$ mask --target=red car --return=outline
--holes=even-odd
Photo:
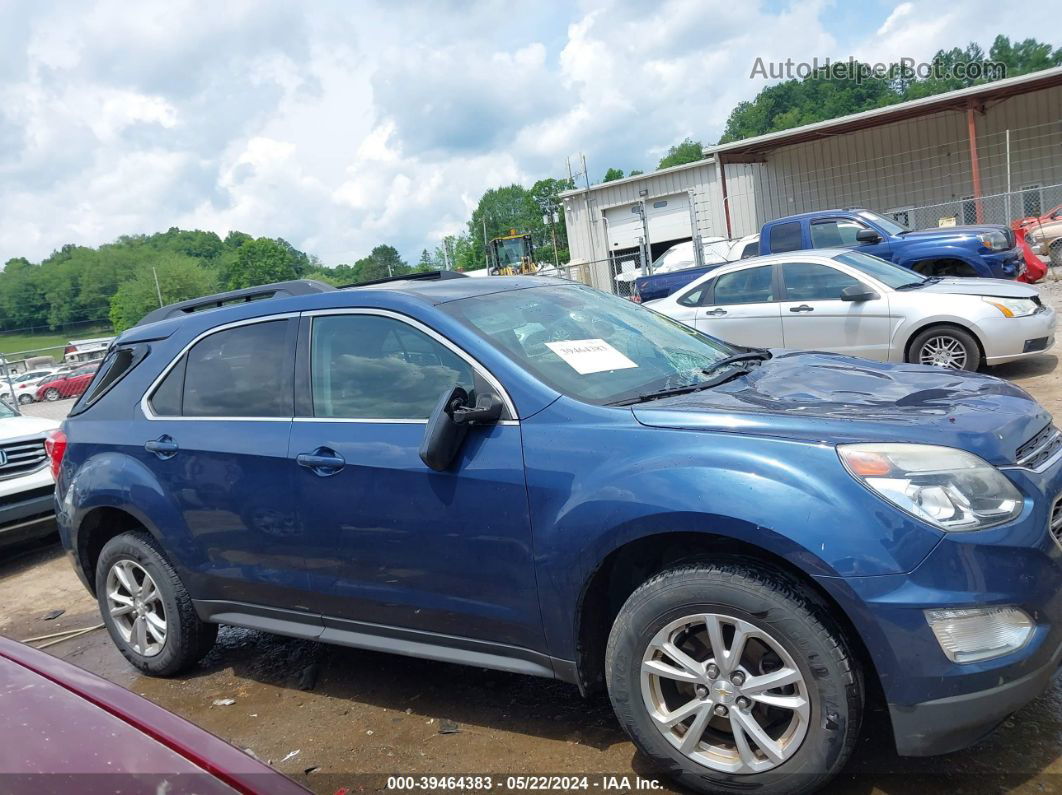
[[[307,791],[294,781],[215,736],[139,696],[64,661],[0,635],[0,697],[3,731],[0,746],[0,775],[3,792],[18,795],[51,791],[90,793],[137,792],[164,792],[170,795],[231,793],[261,793],[271,795],[306,795]]]
[[[99,366],[95,364],[89,367],[81,367],[70,372],[48,377],[42,380],[37,387],[36,400],[54,401],[59,399],[80,396],[87,388]]]

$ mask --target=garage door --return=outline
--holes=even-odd
[[[680,193],[647,200],[646,205],[650,241],[655,244],[666,241],[690,239],[692,235],[690,223],[688,194]],[[609,250],[630,248],[638,245],[638,239],[643,233],[640,215],[636,212],[637,203],[606,209],[604,215],[608,224]]]

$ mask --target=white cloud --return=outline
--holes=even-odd
[[[67,242],[95,245],[127,233],[150,232],[177,225],[282,237],[329,263],[354,260],[382,241],[394,244],[411,260],[446,234],[461,231],[482,192],[491,187],[564,174],[566,155],[584,151],[594,180],[610,167],[651,169],[666,147],[686,137],[716,141],[731,109],[766,85],[748,77],[754,60],[862,57],[871,60],[931,56],[936,49],[984,40],[984,18],[1012,37],[1046,36],[1015,15],[999,15],[990,0],[943,7],[925,0],[907,0],[888,10],[866,1],[857,25],[835,24],[840,0],[764,5],[713,0],[547,2],[534,4],[441,2],[429,4],[233,0],[208,6],[186,0],[135,3],[102,0],[91,5],[24,3],[0,10],[0,236],[0,261],[21,254],[37,260]],[[1037,9],[1048,19],[1062,0],[1044,0]]]

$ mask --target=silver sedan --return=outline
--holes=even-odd
[[[1042,353],[1054,344],[1056,317],[1054,309],[1042,303],[1034,286],[1010,281],[974,278],[928,278],[880,259],[848,249],[821,249],[748,259],[716,269],[665,298],[648,302],[646,306],[713,336],[738,345],[830,351],[882,361],[919,363],[969,371]]]

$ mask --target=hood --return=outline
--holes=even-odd
[[[1033,298],[1039,296],[1039,290],[1029,285],[1009,280],[982,278],[946,278],[927,286],[912,291],[918,293],[937,293],[960,294],[1014,298]]]
[[[924,229],[911,231],[902,234],[903,239],[919,238],[926,237],[969,236],[996,232],[1000,232],[1006,235],[1011,231],[1008,227],[1001,225],[981,224],[979,225],[959,225],[947,227],[932,227]]]
[[[61,426],[58,421],[45,418],[22,416],[0,418],[0,443],[10,439],[36,435],[42,435]]]
[[[1014,384],[989,376],[917,365],[886,364],[828,353],[775,350],[771,359],[754,368],[750,374],[711,389],[633,406],[636,419],[646,426],[749,433],[827,443],[885,441],[938,444],[968,450],[997,465],[1013,464],[1017,448],[1052,421],[1050,416],[1033,398]]]

